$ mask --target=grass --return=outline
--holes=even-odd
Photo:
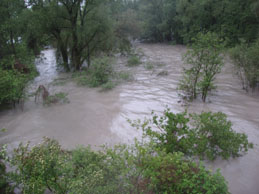
[[[162,63],[157,63],[158,68],[159,67],[163,67],[167,65],[163,63]]]
[[[147,62],[145,66],[146,71],[147,70],[151,70],[154,69],[155,64],[151,62]]]
[[[68,82],[68,78],[59,78],[55,79],[52,83],[52,85],[57,86],[63,86]]]
[[[133,75],[128,72],[119,72],[117,73],[116,74],[116,78],[119,82],[120,80],[127,81],[131,81],[135,78],[132,76]]]
[[[101,88],[102,86],[102,91],[107,91],[112,89],[116,87],[117,83],[112,81],[108,81],[108,82],[102,85]]]
[[[58,92],[60,93],[56,93],[53,95],[48,96],[46,100],[44,100],[44,105],[49,105],[58,103],[65,104],[70,102],[68,98],[67,97],[68,94],[63,92]]]

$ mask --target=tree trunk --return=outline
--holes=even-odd
[[[71,56],[72,60],[72,64],[77,71],[80,70],[81,66],[81,53],[78,47],[78,39],[76,29],[76,22],[71,24],[73,25],[71,26],[74,26],[74,28],[72,32],[72,37],[73,41],[72,52],[71,50],[72,54]]]
[[[70,71],[70,68],[68,62],[68,55],[67,48],[63,45],[65,44],[61,43],[60,48],[60,50],[64,66],[64,69],[65,67],[66,71]]]
[[[90,47],[88,45],[88,52],[87,61],[88,69],[91,65],[90,52]]]
[[[16,51],[14,43],[13,33],[11,30],[10,34],[11,44],[13,54],[16,56]]]

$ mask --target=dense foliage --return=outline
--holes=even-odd
[[[214,160],[218,157],[222,157],[224,159],[228,159],[231,157],[237,157],[248,151],[248,149],[253,147],[253,144],[249,143],[246,135],[242,133],[238,133],[233,131],[231,122],[227,120],[226,115],[220,112],[216,113],[206,112],[199,114],[187,114],[187,112],[175,114],[167,109],[161,117],[154,115],[152,121],[147,121],[140,126],[143,130],[144,134],[157,144],[158,148],[165,149],[168,153],[181,152],[188,156],[197,156],[201,159],[205,159]]]
[[[241,0],[222,0],[218,1],[206,0],[195,1],[185,0],[162,0],[158,1],[154,0],[141,0],[137,2],[139,13],[144,24],[144,29],[143,38],[156,41],[172,41],[180,43],[188,43],[192,42],[192,38],[196,36],[200,32],[205,32],[210,31],[218,34],[222,38],[226,40],[229,46],[230,45],[238,43],[240,38],[242,38],[250,42],[254,40],[258,35],[258,28],[259,24],[258,19],[258,2],[255,0],[249,0],[245,1]]]
[[[27,46],[27,40],[26,36],[29,29],[25,27],[24,16],[25,6],[24,1],[16,0],[8,1],[10,0],[4,0],[0,2],[0,14],[1,18],[0,23],[0,84],[0,105],[8,103],[16,103],[23,98],[23,92],[27,82],[36,75],[35,73],[35,69],[32,62],[33,60],[33,56],[31,52]]]
[[[181,153],[167,153],[161,150],[155,150],[152,146],[136,143],[134,147],[118,146],[113,149],[109,149],[105,148],[100,151],[94,151],[89,148],[81,147],[71,151],[63,150],[57,142],[46,138],[44,142],[30,149],[28,145],[21,145],[15,150],[13,155],[8,161],[17,169],[10,173],[9,177],[17,187],[21,189],[23,193],[33,193],[38,194],[43,193],[48,190],[54,193],[152,193],[219,193],[226,194],[228,191],[226,183],[218,170],[214,175],[211,171],[206,170],[204,166],[200,163],[196,163],[186,159]]]

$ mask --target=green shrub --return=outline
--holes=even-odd
[[[24,97],[24,90],[28,81],[34,78],[37,74],[35,66],[31,63],[32,59],[31,58],[27,56],[28,59],[21,61],[28,65],[24,66],[25,69],[26,67],[26,72],[21,72],[13,67],[15,62],[13,58],[11,57],[1,58],[0,63],[0,105],[13,103],[14,104]]]
[[[22,97],[24,88],[26,83],[26,79],[24,76],[17,72],[10,70],[4,70],[0,68],[0,78],[1,76],[0,83],[0,104],[9,103],[14,102],[18,100]]]
[[[199,114],[187,114],[187,112],[175,114],[169,110],[166,110],[163,116],[159,117],[155,114],[152,120],[144,122],[141,126],[145,136],[148,136],[153,141],[162,149],[165,149],[168,153],[181,152],[189,156],[197,156],[201,159],[205,159],[214,160],[218,157],[222,157],[224,159],[228,159],[231,157],[237,157],[248,151],[248,149],[253,147],[253,144],[249,143],[246,135],[242,133],[238,133],[232,130],[232,123],[228,121],[226,115],[220,112],[216,113],[206,112]],[[156,125],[154,130],[151,125]],[[133,125],[139,127],[135,122]],[[158,132],[156,128],[160,130]]]
[[[152,193],[176,193],[174,194],[183,193],[218,193],[225,194],[229,193],[226,182],[223,177],[218,170],[214,175],[206,169],[202,164],[198,165],[194,162],[191,162],[185,159],[184,158],[183,154],[177,152],[173,153],[166,154],[165,152],[158,152],[156,156],[147,155],[143,161],[141,169],[143,170],[143,174],[144,176],[142,181],[148,185],[146,190]]]
[[[103,91],[104,90],[110,90],[112,89],[122,81],[129,81],[133,80],[133,76],[128,72],[114,72],[113,68],[112,67],[112,59],[111,59],[107,57],[106,57],[94,60],[91,66],[88,70],[80,72],[77,72],[72,75],[72,79],[76,80],[77,84],[82,86],[87,85],[90,87],[101,87]]]
[[[89,82],[90,86],[95,87],[99,86],[108,82],[110,78],[111,74],[112,76],[113,71],[111,63],[111,59],[110,59],[106,57],[105,58],[95,59],[92,64],[89,70],[90,79]]]
[[[21,188],[23,193],[33,193],[37,194],[44,193],[46,189],[47,189],[53,192],[62,193],[66,192],[68,180],[65,176],[66,171],[65,167],[65,163],[68,158],[68,154],[62,150],[60,146],[56,141],[48,139],[44,139],[44,143],[38,145],[29,150],[29,144],[25,145],[20,144],[18,148],[14,150],[13,156],[11,160],[11,164],[16,167],[16,171],[12,175],[12,180],[16,183],[18,187],[21,183]]]
[[[127,63],[128,66],[133,67],[138,65],[141,64],[141,60],[140,60],[139,56],[135,55],[131,55],[128,60]]]
[[[244,153],[248,151],[248,149],[253,147],[253,144],[248,142],[247,135],[233,131],[231,122],[227,120],[227,116],[221,112],[215,113],[208,112],[204,112],[200,114],[191,114],[192,124],[193,128],[192,129],[193,138],[195,139],[194,143],[195,147],[195,154],[199,155],[202,159],[206,157],[212,160],[219,156],[220,156],[224,159],[227,159],[231,157],[237,157]]]
[[[133,75],[128,72],[119,72],[115,75],[117,76],[117,80],[120,81],[120,80],[127,81],[131,81],[135,78],[132,76]]]
[[[104,91],[105,91],[113,89],[115,86],[116,88],[116,83],[111,81],[108,81],[108,82],[102,85],[103,92]]]
[[[81,86],[87,85],[91,87],[98,87],[103,85],[110,81],[113,74],[112,61],[111,59],[107,57],[102,57],[104,58],[100,58],[93,60],[93,61],[90,68],[85,71],[80,72],[78,73],[74,73],[72,77],[73,78],[77,80],[78,85],[83,85]]]
[[[8,181],[8,175],[6,171],[6,168],[4,163],[0,161],[0,193],[7,194],[12,194],[13,192],[13,190]]]
[[[149,62],[145,65],[145,69],[150,70],[154,69],[154,64],[150,62]]]
[[[28,145],[20,145],[14,152],[10,160],[12,165],[16,168],[11,174],[11,179],[16,184],[15,186],[20,188],[23,193],[28,193],[43,194],[47,189],[53,193],[84,193],[88,194],[103,193],[162,193],[197,193],[228,194],[227,184],[218,171],[214,174],[206,169],[203,165],[188,160],[180,153],[167,153],[161,150],[156,150],[152,145],[136,143],[134,146],[130,147],[124,145],[116,146],[112,149],[104,148],[99,151],[94,151],[89,148],[82,147],[69,151],[63,150],[57,142],[53,140],[45,138],[44,142],[35,146],[30,149]]]
[[[230,50],[230,55],[236,67],[238,75],[242,82],[243,88],[247,91],[248,91],[250,87],[253,91],[257,86],[258,88],[259,78],[259,38],[256,42],[250,45],[243,43],[240,45]]]
[[[5,145],[3,146],[0,145],[0,193],[6,194],[13,193],[13,189],[12,188],[9,184],[8,179],[8,174],[6,172],[6,168],[5,164],[2,160],[6,158],[6,147]],[[3,131],[5,131],[5,129],[2,129],[0,132]]]
[[[44,105],[47,105],[59,103],[63,104],[68,103],[70,102],[67,96],[69,94],[62,92],[58,92],[60,93],[56,93],[53,95],[49,95],[44,101]]]
[[[185,92],[188,100],[196,99],[198,94],[201,93],[203,102],[205,102],[208,94],[211,90],[215,89],[214,83],[216,74],[220,73],[223,63],[223,58],[221,55],[222,50],[224,46],[221,39],[214,33],[209,32],[205,34],[199,33],[193,40],[193,44],[191,45],[191,49],[188,50],[185,55],[184,58],[185,63],[192,66],[188,69],[184,69],[184,76],[180,83],[179,89]]]

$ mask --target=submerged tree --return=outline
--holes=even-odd
[[[259,80],[259,41],[258,39],[255,43],[251,44],[243,43],[231,49],[230,54],[231,57],[234,63],[237,70],[237,74],[241,80],[243,88],[244,89],[248,92],[251,88],[253,92],[258,86]]]
[[[215,88],[214,84],[215,76],[220,72],[223,65],[223,58],[221,55],[222,49],[224,45],[217,35],[213,33],[209,32],[205,34],[199,33],[197,37],[193,39],[193,43],[191,47],[187,52],[184,57],[185,63],[191,66],[189,69],[184,69],[184,78],[185,79],[181,80],[180,87],[181,90],[185,91],[191,100],[197,98],[197,94],[201,93],[203,102],[205,102],[207,97],[208,92]]]
[[[39,21],[45,33],[51,35],[51,38],[55,40],[57,48],[61,55],[64,66],[68,71],[71,67],[76,70],[79,70],[84,62],[87,61],[89,66],[91,61],[91,56],[98,51],[99,52],[105,50],[106,52],[111,45],[112,45],[109,40],[113,36],[112,29],[113,25],[109,13],[109,9],[106,9],[105,4],[108,1],[92,0],[58,0],[42,1],[36,0],[30,2],[34,13],[44,19]]]

